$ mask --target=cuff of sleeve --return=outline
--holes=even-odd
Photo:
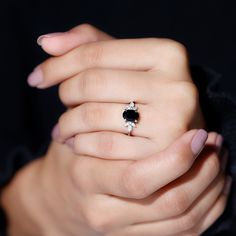
[[[199,91],[199,95],[200,103],[205,119],[208,131],[215,131],[223,135],[225,144],[229,151],[229,160],[228,164],[227,171],[232,176],[233,180],[232,187],[227,206],[224,212],[221,216],[203,235],[207,236],[226,235],[231,235],[236,233],[236,229],[235,225],[236,219],[236,193],[235,189],[236,167],[236,144],[235,146],[236,138],[236,102],[234,98],[222,91],[219,85],[219,81],[222,79],[221,75],[209,68],[202,67],[196,66],[192,66],[191,71],[192,77]]]

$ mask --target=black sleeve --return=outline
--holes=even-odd
[[[236,191],[235,187],[236,173],[236,144],[235,146],[236,138],[236,102],[234,98],[227,94],[221,89],[219,81],[224,79],[221,75],[208,68],[193,66],[191,71],[195,83],[199,89],[201,106],[206,120],[208,131],[216,131],[222,134],[224,138],[225,144],[229,151],[229,160],[227,170],[228,173],[232,176],[233,180],[232,187],[227,206],[225,211],[221,217],[203,234],[206,236],[219,236],[236,235]]]

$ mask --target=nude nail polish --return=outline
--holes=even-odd
[[[201,129],[199,130],[198,130],[196,134],[194,136],[191,142],[191,149],[194,155],[197,157],[200,152],[201,152],[205,145],[205,143],[208,137],[208,133],[205,130]]]
[[[67,139],[65,143],[70,147],[73,148],[74,146],[74,138],[73,137],[68,139]]]
[[[61,32],[57,32],[55,33],[51,33],[39,36],[37,40],[37,44],[40,46],[42,46],[42,42],[44,38],[50,38],[62,35],[65,33]]]
[[[38,65],[30,75],[29,75],[27,80],[29,85],[32,87],[37,87],[39,85],[43,82],[43,74],[41,69]]]
[[[59,129],[59,125],[57,125],[59,124],[55,125],[52,131],[51,135],[54,140],[58,139],[58,138],[60,135]]]

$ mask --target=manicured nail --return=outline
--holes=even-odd
[[[57,33],[52,33],[39,36],[37,40],[37,44],[40,46],[42,46],[42,42],[44,38],[50,38],[62,35],[65,33],[61,32],[55,32]]]
[[[68,139],[67,139],[65,143],[70,147],[73,148],[74,146],[74,138],[73,137]]]
[[[52,132],[52,134],[51,135],[54,140],[57,140],[60,135],[59,129],[59,125],[57,124],[56,124],[53,129]]]
[[[199,130],[198,130],[196,134],[194,136],[191,143],[191,147],[192,151],[196,157],[200,152],[201,152],[205,145],[205,143],[208,137],[208,133],[205,130],[201,129]]]
[[[226,168],[228,160],[228,157],[229,153],[227,149],[223,148],[220,159],[220,164],[223,171],[224,172]]]
[[[37,87],[39,85],[43,82],[43,74],[41,69],[38,65],[30,75],[29,75],[27,80],[29,85],[32,87]]]
[[[232,183],[232,177],[231,176],[227,176],[225,182],[224,188],[223,189],[223,193],[226,195],[228,195],[230,191]]]
[[[219,155],[222,149],[223,142],[223,138],[222,135],[218,134],[216,140],[216,151],[218,155]]]

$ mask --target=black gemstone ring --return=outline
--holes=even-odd
[[[136,123],[138,122],[139,118],[139,113],[137,112],[138,108],[136,107],[134,102],[130,102],[128,106],[125,107],[123,113],[123,117],[125,121],[125,127],[127,127],[128,131],[128,135],[131,135],[131,133],[134,127],[136,127]]]

